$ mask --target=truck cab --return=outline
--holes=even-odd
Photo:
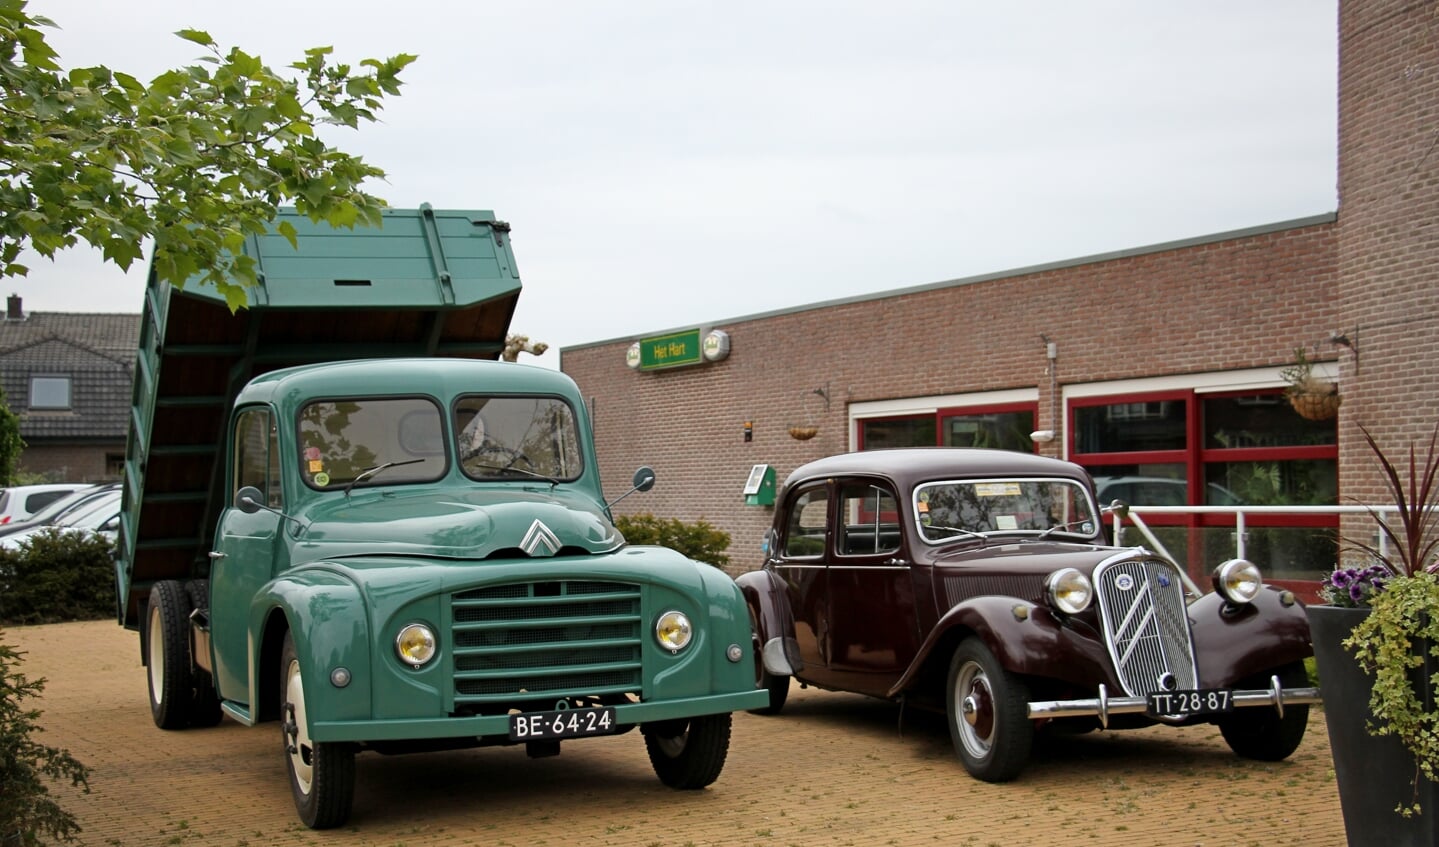
[[[390,213],[381,231],[332,231],[295,221],[299,244],[251,242],[265,280],[248,308],[231,313],[212,292],[150,285],[137,374],[117,572],[120,623],[139,631],[154,721],[162,730],[211,725],[227,717],[246,725],[278,724],[298,816],[313,829],[338,826],[351,816],[355,755],[522,743],[533,757],[556,755],[563,742],[640,729],[657,776],[676,788],[701,788],[718,778],[727,755],[731,711],[765,706],[768,694],[755,689],[748,615],[739,587],[721,571],[663,548],[629,546],[614,524],[599,478],[587,411],[574,381],[550,369],[497,360],[519,285],[505,228],[488,213],[419,211]],[[654,473],[643,467],[623,494],[653,486]]]

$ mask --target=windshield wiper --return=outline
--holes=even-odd
[[[486,470],[498,473],[509,473],[518,474],[548,482],[552,489],[560,483],[558,478],[525,469],[508,464],[503,466],[484,463],[478,463],[470,462],[465,467],[471,469]]]
[[[394,467],[419,463],[427,460],[420,458],[408,460],[387,462],[363,470],[343,488],[347,500],[352,488],[359,482],[390,468]]]
[[[1090,523],[1090,519],[1080,519],[1073,521],[1054,525],[1044,530],[1034,537],[1033,540],[1041,540],[1056,532],[1065,531],[1074,526]]]
[[[987,543],[989,537],[982,533],[972,530],[964,528],[952,526],[932,524],[924,527],[925,530],[939,530],[951,532],[963,537],[944,544],[938,549],[943,550],[955,546],[962,541],[966,541],[974,539],[978,539],[983,542]]]

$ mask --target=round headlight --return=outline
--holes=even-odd
[[[668,611],[660,616],[656,624],[655,635],[660,645],[666,649],[676,652],[684,648],[691,640],[693,633],[691,622],[686,615],[678,611]]]
[[[418,668],[430,661],[436,654],[437,641],[432,630],[423,624],[414,623],[406,626],[401,630],[396,639],[396,648],[399,658],[408,665]]]
[[[1093,587],[1088,577],[1074,568],[1064,568],[1050,574],[1046,581],[1046,587],[1051,602],[1056,609],[1067,614],[1076,614],[1088,608],[1093,599]]]
[[[1213,573],[1213,583],[1216,590],[1229,601],[1238,604],[1248,604],[1256,597],[1263,585],[1261,572],[1257,566],[1245,559],[1232,559],[1222,563]]]

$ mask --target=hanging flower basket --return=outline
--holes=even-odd
[[[818,428],[813,426],[792,426],[787,430],[792,438],[803,441],[808,440],[816,436],[818,432]]]
[[[1307,419],[1317,421],[1332,419],[1338,412],[1342,399],[1336,389],[1329,393],[1289,393],[1289,400],[1291,405],[1299,415]]]
[[[1304,348],[1295,349],[1295,362],[1280,371],[1280,376],[1288,384],[1285,392],[1294,410],[1305,419],[1318,421],[1331,419],[1337,414],[1341,401],[1337,384],[1313,373],[1313,364],[1307,357]]]

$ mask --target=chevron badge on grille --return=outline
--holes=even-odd
[[[556,534],[537,518],[532,524],[521,542],[521,548],[531,556],[554,556],[559,550],[562,544]]]

